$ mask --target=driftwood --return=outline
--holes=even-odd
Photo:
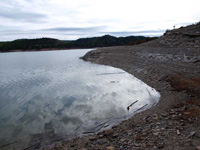
[[[77,130],[78,130],[82,127],[83,123],[75,129],[75,136],[77,136]]]
[[[146,88],[147,91],[150,96],[152,96],[148,89]]]
[[[125,118],[126,116],[126,115],[122,117],[117,117],[109,118],[109,120],[105,121],[105,122],[98,125],[91,129],[91,131],[88,131],[82,133],[84,134],[93,134],[99,131],[104,127],[106,126],[104,125],[110,121],[118,119]],[[133,112],[136,112],[142,109],[148,105],[149,104],[145,104],[145,105]],[[137,99],[136,101],[132,103],[132,104],[127,107],[127,110],[129,106],[130,107],[139,101]],[[106,127],[109,126],[108,124]]]
[[[91,129],[91,131],[86,131],[86,132],[83,132],[83,134],[92,134],[92,133],[95,133],[99,131],[104,127],[105,128],[105,127],[108,127],[109,125],[107,125],[105,126],[106,123],[108,123],[109,121],[116,120],[116,119],[120,119],[126,117],[126,116],[123,116],[123,117],[113,117],[108,119],[110,119],[104,122],[104,123],[102,123],[94,127],[94,128]],[[99,127],[99,128],[98,127]],[[98,129],[97,129],[98,128]],[[95,129],[96,129],[96,130]],[[95,131],[94,130],[95,130]]]
[[[114,73],[107,73],[95,74],[98,75],[107,75],[120,74],[124,74],[126,72],[118,72]]]
[[[98,125],[91,130],[93,130],[99,127],[101,127],[101,128],[105,125],[107,121]]]
[[[57,140],[52,140],[51,143],[58,142],[60,142],[64,140],[65,139],[55,139]]]
[[[109,126],[109,125],[108,124],[103,127],[105,128]]]
[[[96,132],[90,131],[86,132],[83,132],[83,134],[89,134],[93,133],[94,134]]]
[[[109,121],[104,122],[104,123],[102,123],[93,128],[93,129],[91,129],[92,131],[83,132],[83,134],[90,134],[90,133],[95,133],[97,132],[103,128],[105,124]],[[94,129],[98,128],[97,130]],[[99,127],[99,128],[98,127]],[[95,131],[94,130],[95,130]]]
[[[0,146],[0,148],[4,147],[17,143],[19,141],[17,141],[3,145]]]
[[[154,105],[158,102],[155,102],[151,105],[154,106],[156,106]]]
[[[42,143],[40,142],[38,143],[37,143],[28,147],[21,149],[22,150],[27,150],[34,147],[38,146]]]
[[[132,103],[132,104],[127,107],[128,112],[130,108],[130,107],[139,101],[137,99],[136,101]]]
[[[134,112],[134,113],[142,109],[148,105],[149,104],[145,104],[145,105],[135,111]]]

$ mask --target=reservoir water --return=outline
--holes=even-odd
[[[35,52],[0,53],[0,145],[1,149],[25,148],[34,144],[43,145],[49,144],[53,142],[78,136],[90,133],[95,133],[101,130],[108,128],[116,124],[138,112],[142,111],[149,108],[157,103],[160,96],[158,92],[133,76],[120,69],[102,65],[94,64],[78,59],[91,49],[85,50],[67,50],[57,51]],[[126,107],[133,104],[128,111]]]

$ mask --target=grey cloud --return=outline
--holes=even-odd
[[[184,26],[193,24],[194,23],[196,22],[185,22],[183,23],[174,24],[177,25]],[[198,22],[198,21],[197,20],[197,22]]]
[[[48,16],[44,14],[29,12],[20,10],[15,8],[16,9],[11,8],[13,9],[9,8],[10,9],[6,8],[1,8],[0,11],[0,17],[6,18],[7,19],[11,19],[17,21],[32,22],[43,22],[46,20],[44,19],[48,17]]]
[[[112,32],[101,32],[101,34],[109,34],[117,36],[121,36],[136,35],[143,35],[150,34],[154,35],[155,33],[155,35],[164,33],[166,31],[164,30],[145,30],[143,31],[126,31]]]
[[[87,27],[83,28],[85,27],[81,28],[83,27],[78,28],[68,27],[59,27],[55,28],[43,29],[40,31],[48,31],[63,32],[98,32],[105,29],[107,27],[105,26],[97,26],[93,27]]]

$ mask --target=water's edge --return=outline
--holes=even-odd
[[[145,85],[146,89],[147,93],[152,101],[150,105],[145,103],[141,103],[138,107],[135,107],[136,103],[138,103],[138,100],[132,100],[125,104],[124,108],[128,109],[129,108],[128,114],[122,116],[116,117],[109,117],[106,119],[99,121],[97,119],[95,123],[89,123],[91,124],[89,128],[84,125],[83,123],[78,126],[75,130],[74,136],[70,135],[65,136],[64,140],[68,139],[75,138],[74,137],[97,133],[103,130],[111,128],[114,125],[118,124],[122,121],[131,117],[135,114],[150,108],[158,103],[158,98],[155,98],[155,95],[151,95],[151,91],[155,92],[154,89],[150,88],[147,89]],[[106,80],[106,83],[109,82],[109,86],[113,87],[111,88],[115,88],[117,87],[112,85],[114,84],[118,84],[122,82],[124,82],[124,81],[123,79],[122,81],[120,76],[124,74],[125,73],[122,69],[112,68],[117,70],[115,71],[107,71],[106,73],[104,66],[105,65],[97,65],[105,71],[102,72],[97,73],[99,72],[94,73],[98,76],[112,76],[111,77],[112,80]],[[56,141],[59,141],[63,138],[57,137],[54,133],[56,132],[53,127],[54,126],[55,127],[56,122],[50,122],[52,121],[45,123],[44,128],[45,137],[46,136],[53,137],[47,140],[49,140],[46,144],[43,140],[43,146]],[[31,139],[27,146],[29,146],[33,145],[38,142],[38,140],[42,138],[44,136],[41,134],[35,134]],[[101,77],[100,78],[94,82],[92,80],[91,84],[96,82],[96,84],[99,79],[103,78]],[[138,83],[144,83],[140,80],[136,79]],[[127,74],[128,75],[126,78],[130,76],[132,80],[134,77]],[[96,66],[93,64],[88,63],[91,65],[89,66]],[[114,79],[114,78],[119,75],[119,78]],[[127,87],[128,90],[131,87]],[[110,99],[108,96],[108,100]],[[58,112],[60,113],[60,109]],[[117,112],[115,113],[119,113],[121,112]],[[129,80],[127,83],[130,82]],[[156,96],[160,97],[159,95]],[[92,86],[94,85],[89,85]],[[116,110],[111,110],[114,111]]]

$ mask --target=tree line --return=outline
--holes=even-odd
[[[31,50],[38,50],[55,48],[62,49],[67,48],[65,49],[84,48],[89,48],[102,47],[115,46],[130,45],[134,45],[150,41],[157,38],[158,37],[150,37],[138,36],[120,37],[116,37],[108,35],[103,35],[105,36],[98,37],[86,38],[82,38],[77,40],[71,41],[64,41],[56,39],[50,38],[27,39],[20,39],[12,41],[6,42],[0,42],[0,51],[3,52],[18,50],[26,51]]]

